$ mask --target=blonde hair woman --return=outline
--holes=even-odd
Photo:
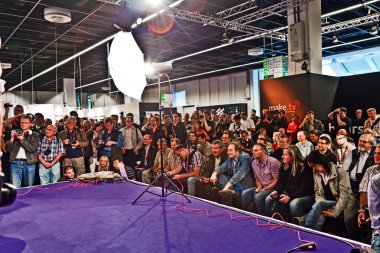
[[[108,171],[109,169],[109,160],[107,156],[102,156],[101,158],[100,156],[99,162],[98,171]]]

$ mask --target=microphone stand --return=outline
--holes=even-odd
[[[145,190],[132,202],[132,206],[133,205],[147,192],[153,194],[162,198],[165,198],[175,192],[171,189],[169,194],[167,186],[171,185],[181,194],[183,195],[186,200],[190,203],[191,203],[190,199],[185,195],[184,195],[182,190],[178,188],[178,186],[169,178],[167,174],[164,170],[164,163],[163,158],[164,160],[163,143],[163,129],[161,109],[162,105],[161,104],[161,91],[160,74],[158,74],[159,99],[159,105],[160,127],[160,151],[159,149],[160,155],[160,159],[161,157],[160,164],[161,170],[159,175],[155,178],[153,182],[149,184]],[[161,182],[161,195],[150,191],[149,190],[159,179]],[[170,184],[165,184],[167,182]]]

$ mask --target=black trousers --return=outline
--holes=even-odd
[[[132,151],[134,150],[125,150],[125,153],[123,155],[123,162],[125,166],[128,166],[134,169],[136,165],[137,159],[137,155]]]

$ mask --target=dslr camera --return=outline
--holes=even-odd
[[[77,142],[77,140],[69,140],[69,145],[75,145]]]
[[[23,136],[24,134],[22,129],[16,129],[15,132],[16,132],[16,136]]]
[[[13,107],[13,104],[7,103],[5,103],[4,106],[4,108],[9,108]]]

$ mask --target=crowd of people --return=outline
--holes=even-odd
[[[368,243],[372,240],[374,249],[380,250],[379,202],[380,146],[380,120],[374,108],[368,108],[366,120],[361,109],[355,112],[355,119],[350,119],[344,106],[327,114],[333,127],[331,132],[326,131],[321,121],[316,119],[313,111],[309,111],[303,119],[293,114],[289,123],[284,111],[270,112],[265,108],[259,116],[254,109],[249,116],[244,112],[234,115],[218,114],[214,111],[181,115],[177,112],[164,116],[162,122],[158,114],[142,118],[138,125],[132,113],[109,116],[98,122],[88,118],[82,118],[74,111],[54,124],[41,113],[26,114],[20,104],[13,108],[14,116],[9,118],[6,110],[2,143],[2,168],[9,181],[17,187],[71,180],[82,174],[98,171],[113,171],[119,173],[125,169],[128,179],[151,184],[163,170],[187,194],[229,205],[269,217],[276,213],[280,214],[286,221],[317,230],[341,234],[343,230],[348,238]],[[349,132],[353,123],[361,125],[363,130],[361,135],[355,136]]]

